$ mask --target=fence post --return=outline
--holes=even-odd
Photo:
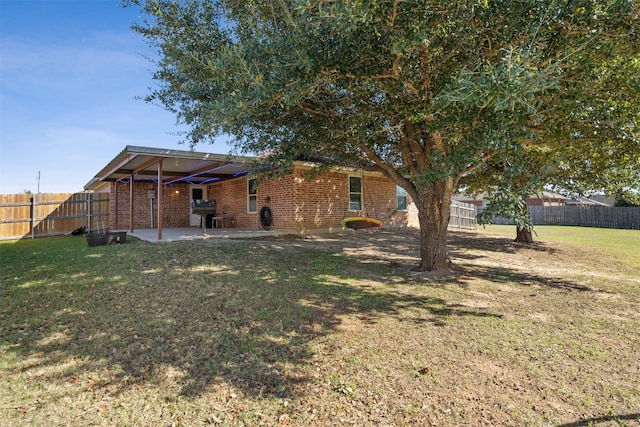
[[[34,239],[35,237],[35,212],[36,198],[35,193],[30,199],[31,204],[30,208],[31,230],[31,238]]]
[[[87,197],[86,199],[87,203],[87,230],[88,234],[91,234],[91,193],[88,192],[86,193]]]

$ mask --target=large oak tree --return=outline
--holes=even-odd
[[[451,198],[463,178],[490,164],[523,164],[531,147],[543,146],[547,135],[556,135],[578,81],[590,89],[589,97],[596,98],[605,92],[592,82],[594,64],[615,60],[624,45],[628,56],[638,47],[638,3],[634,0],[528,0],[524,1],[465,0],[129,0],[150,16],[135,28],[160,50],[155,77],[159,84],[146,99],[160,103],[177,114],[179,121],[190,126],[187,141],[193,144],[230,134],[240,152],[270,152],[266,161],[284,171],[297,157],[320,155],[336,164],[355,164],[380,171],[407,191],[418,208],[421,237],[419,270],[449,269],[446,238]]]
[[[577,78],[563,82],[566,92],[572,91],[572,95],[559,100],[563,105],[556,104],[551,107],[562,114],[549,112],[544,115],[556,120],[556,124],[546,126],[545,139],[528,148],[517,161],[504,157],[499,161],[491,159],[463,178],[462,184],[469,193],[487,192],[488,206],[483,210],[480,220],[488,223],[496,214],[514,219],[517,227],[516,241],[532,242],[532,225],[525,203],[526,199],[546,189],[552,189],[569,195],[582,196],[600,193],[631,203],[640,203],[640,54],[631,52],[626,45],[617,44],[617,56],[608,61],[592,63],[591,68],[582,66],[582,72],[589,74],[588,78]],[[586,80],[592,86],[584,86]]]

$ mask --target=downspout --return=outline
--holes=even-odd
[[[163,162],[163,158],[158,161],[158,190],[157,213],[158,241],[162,240],[162,224],[163,190],[163,167],[162,169]]]
[[[118,190],[119,182],[117,181],[112,184],[112,186],[115,200],[110,200],[109,204],[110,204],[109,208],[110,228],[115,230],[120,228],[119,225],[118,202],[119,199],[118,194]],[[115,227],[110,227],[112,223]],[[113,215],[110,214],[113,212]]]

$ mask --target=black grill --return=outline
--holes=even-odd
[[[201,199],[197,199],[192,201],[191,210],[192,208],[192,214],[207,215],[216,215],[216,199],[210,200]]]

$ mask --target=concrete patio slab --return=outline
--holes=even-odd
[[[273,236],[291,234],[292,230],[262,230],[239,228],[222,228],[208,229],[204,230],[198,227],[182,227],[178,228],[163,228],[162,233],[162,240],[158,240],[158,229],[136,229],[132,232],[128,230],[128,234],[139,239],[150,242],[161,242],[188,241],[212,239],[233,239],[250,238],[266,236]]]

